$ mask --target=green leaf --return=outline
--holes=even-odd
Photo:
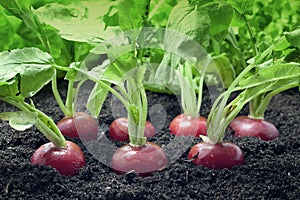
[[[4,51],[12,49],[21,48],[30,45],[30,42],[25,40],[19,35],[18,31],[22,23],[22,21],[16,17],[15,16],[11,16],[5,12],[4,8],[0,6],[0,35],[5,35],[5,39],[1,39],[0,42],[0,51]]]
[[[240,14],[246,14],[251,15],[253,14],[253,10],[254,0],[228,0],[228,2],[230,2],[233,8],[237,10]]]
[[[283,39],[279,41],[276,43],[275,42],[275,47],[272,49],[275,51],[282,51],[284,50],[290,46],[290,44],[285,37],[284,39],[283,37]]]
[[[31,0],[31,3],[34,8],[38,8],[43,6],[47,4],[55,2],[58,3],[65,5],[68,5],[72,3],[79,2],[82,0]]]
[[[205,4],[199,8],[202,12],[205,11],[208,13],[210,20],[210,25],[211,23],[210,29],[210,33],[215,39],[219,41],[221,40],[227,35],[229,26],[231,22],[233,14],[233,9],[231,5],[229,3],[220,1],[222,2],[216,2]]]
[[[198,61],[202,59],[206,54],[201,46],[207,46],[209,42],[210,34],[210,20],[209,16],[206,11],[203,10],[199,7],[191,5],[186,1],[180,1],[172,10],[168,19],[167,28],[165,32],[164,43],[164,47],[165,53],[163,59],[157,69],[155,77],[160,82],[171,90],[176,91],[178,84],[174,85],[176,77],[174,71],[178,66],[181,59],[192,62]]]
[[[243,89],[261,85],[262,84],[274,84],[275,86],[284,84],[287,82],[300,81],[300,64],[296,63],[289,63],[285,64],[280,64],[268,66],[261,69],[259,69],[258,73],[255,74],[245,79],[242,79],[239,83],[240,88],[238,89]]]
[[[31,97],[35,94],[45,85],[50,81],[54,73],[52,66],[52,60],[50,55],[38,49],[34,48],[24,48],[0,53],[0,87],[5,84],[6,89],[2,94],[2,88],[0,91],[0,96],[7,96],[7,90],[16,92],[16,85],[11,83],[18,83],[18,89],[20,94],[24,97]],[[12,88],[7,88],[9,84]],[[12,82],[13,79],[16,82]]]
[[[65,79],[71,81],[77,81],[86,80],[88,79],[87,75],[84,74],[77,70],[79,69],[83,71],[87,71],[87,68],[84,63],[80,63],[74,62],[75,63],[71,63],[71,66],[70,64],[69,69],[65,76]]]
[[[76,2],[68,5],[63,5],[56,3],[48,4],[36,10],[35,13],[42,21],[58,29],[60,34],[62,38],[73,41],[93,43],[99,43],[105,39],[109,38],[113,35],[118,31],[120,31],[119,27],[106,27],[102,17],[106,14],[108,9],[112,6],[117,4],[117,1],[103,0],[99,1],[93,0],[91,1],[81,1],[77,3]]]
[[[142,27],[145,22],[147,17],[147,13],[149,8],[150,0],[122,0],[118,7],[119,27],[124,31],[137,29]]]
[[[150,11],[148,19],[151,24],[155,27],[166,27],[168,17],[173,7],[177,4],[177,0],[170,0],[162,1],[159,0],[155,1],[151,1],[150,7]]]
[[[223,87],[228,88],[235,78],[235,73],[234,69],[229,60],[224,54],[222,54],[212,58],[212,60],[209,65],[206,72],[207,75],[205,76],[214,76],[214,80],[218,81],[217,82],[217,84],[221,84]],[[208,80],[208,83],[206,80],[206,84],[211,84]]]
[[[0,4],[7,10],[14,15],[20,18],[22,18],[24,14],[24,10],[26,14],[26,11],[30,10],[31,2],[31,0],[0,0]]]
[[[195,6],[195,5],[200,6],[201,6],[208,3],[213,2],[213,0],[188,0],[189,4]]]
[[[21,19],[24,24],[19,27],[18,33],[23,37],[35,43],[35,45],[30,46],[37,46],[43,43],[43,49],[52,55],[57,64],[62,65],[68,65],[70,62],[70,56],[69,47],[67,43],[57,34],[57,30],[52,27],[41,22],[39,18],[36,15],[31,9],[30,0],[22,1],[16,0],[14,1],[10,0],[4,2],[0,1],[4,8],[5,8],[10,12]]]
[[[32,127],[35,123],[37,119],[38,115],[37,113],[33,112],[17,111],[19,112],[6,112],[0,113],[0,119],[9,121],[9,125],[13,128],[19,131],[23,131],[27,129]]]
[[[228,0],[229,4],[230,2],[232,6],[235,10],[232,21],[231,25],[235,26],[242,27],[245,23],[244,15],[251,15],[253,14],[253,10],[254,0]]]
[[[109,26],[118,26],[119,24],[119,16],[117,11],[118,11],[116,6],[112,5],[108,10],[106,14],[103,15],[103,20],[105,24],[105,29]]]
[[[136,58],[131,54],[133,53],[127,53],[122,55],[121,56],[120,54],[118,58],[113,60],[111,64],[107,67],[103,73],[103,76],[106,78],[111,80],[115,82],[118,82],[122,79],[120,78],[124,78],[125,74],[137,66],[137,62]]]
[[[200,44],[205,46],[208,44],[209,36],[209,30],[211,25],[209,15],[199,7],[196,10],[194,6],[190,6],[187,1],[182,1],[175,6],[172,10],[168,19],[167,28],[179,33],[187,36],[194,40]],[[165,46],[170,46],[169,50],[170,49],[178,47],[182,42],[183,37],[178,34],[175,34],[171,32],[167,33],[165,37]],[[171,46],[175,45],[175,47]]]
[[[0,96],[15,96],[19,93],[18,82],[18,81],[17,77],[14,78],[6,82],[0,82]]]
[[[291,45],[296,47],[300,49],[300,28],[299,28],[295,30],[290,32],[286,32],[285,35],[286,38]]]

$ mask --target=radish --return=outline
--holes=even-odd
[[[121,174],[125,172],[129,172],[133,171],[141,176],[146,176],[151,174],[151,172],[162,169],[167,165],[167,158],[162,148],[153,143],[147,142],[142,146],[138,146],[136,147],[132,145],[128,144],[118,149],[114,154],[112,158],[112,166],[115,173]]]
[[[193,136],[198,137],[201,135],[206,135],[206,123],[207,119],[206,118],[201,116],[199,117],[193,117],[185,114],[181,114],[177,116],[176,116],[171,122],[169,126],[170,132],[171,133],[178,136]]]
[[[110,126],[109,135],[112,140],[123,141],[127,141],[129,140],[128,129],[128,119],[126,118],[118,118],[114,120]],[[146,122],[144,133],[144,136],[148,138],[154,136],[156,131],[155,128],[151,122],[147,121]]]
[[[58,148],[52,143],[50,142],[43,145],[38,148],[34,153],[31,158],[31,163],[34,164],[42,165],[46,166],[50,166],[54,168],[59,171],[62,175],[68,176],[72,176],[76,175],[85,164],[85,159],[83,154],[79,146],[72,142],[68,141],[66,141],[66,146]]]
[[[229,169],[236,165],[243,164],[244,162],[244,158],[243,154],[241,150],[237,145],[230,143],[215,143],[217,144],[201,142],[192,147],[193,148],[189,151],[188,158],[190,161],[191,159],[193,163],[197,165],[201,165],[207,167],[211,169],[218,169],[227,168]]]
[[[275,126],[271,123],[262,119],[255,119],[248,116],[240,116],[236,118],[231,122],[230,127],[234,130],[236,138],[237,137],[257,137],[263,140],[272,140],[278,137],[279,136],[279,132]]]
[[[71,138],[76,138],[80,137],[82,139],[89,140],[93,140],[97,139],[98,129],[98,125],[95,119],[90,115],[84,112],[76,112],[76,115],[71,117],[65,117],[57,123],[57,125],[62,133],[62,134]]]
[[[177,77],[180,84],[181,92],[181,106],[184,112],[184,113],[180,114],[174,118],[171,122],[169,126],[170,133],[179,136],[191,136],[198,137],[201,135],[206,135],[206,118],[202,116],[199,116],[202,98],[202,94],[203,82],[205,71],[207,66],[205,66],[205,69],[201,76],[201,77],[198,89],[198,103],[195,91],[193,85],[192,65],[191,65],[186,62],[184,66],[180,65],[178,69],[175,72]]]

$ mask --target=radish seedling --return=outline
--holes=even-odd
[[[118,98],[124,106],[127,112],[128,126],[129,144],[122,147],[115,151],[112,157],[111,166],[116,173],[123,173],[134,172],[142,176],[148,175],[157,170],[164,168],[167,164],[167,157],[162,148],[153,143],[147,141],[147,137],[145,137],[145,130],[148,107],[147,97],[143,83],[145,73],[147,69],[145,63],[147,59],[144,47],[145,43],[144,38],[148,36],[141,30],[146,22],[150,5],[150,1],[140,1],[134,4],[129,0],[123,0],[118,7],[118,15],[127,17],[120,18],[119,25],[124,32],[117,37],[113,37],[111,41],[106,41],[107,46],[103,45],[102,46],[110,62],[108,67],[104,66],[98,66],[87,73],[79,68],[77,69],[96,83],[96,93],[97,91],[97,86],[110,92]],[[129,6],[133,9],[128,9]],[[101,101],[98,105],[101,105]]]
[[[268,88],[265,92],[262,92],[254,98],[249,106],[251,111],[249,116],[240,116],[235,119],[231,122],[230,126],[235,132],[235,136],[238,137],[249,136],[261,138],[263,140],[271,140],[276,138],[279,136],[279,132],[275,126],[269,122],[264,120],[264,114],[267,107],[272,97],[276,95],[285,90],[299,86],[300,72],[300,68],[298,63],[278,63],[277,64],[275,60],[275,65],[273,62],[261,69],[259,69],[257,73],[241,81],[240,84],[241,87],[248,87],[257,83],[265,84],[265,87]],[[261,91],[265,91],[262,88]]]
[[[181,105],[183,113],[175,117],[169,126],[170,132],[178,136],[193,136],[206,135],[206,118],[200,115],[200,110],[202,99],[203,80],[207,70],[199,69],[199,64],[207,54],[208,50],[208,44],[211,42],[215,44],[217,40],[221,41],[225,37],[232,18],[233,10],[229,3],[224,1],[210,2],[180,1],[171,11],[167,21],[164,42],[165,53],[163,59],[157,69],[156,73],[156,77],[164,83],[167,87],[176,92],[180,88]],[[206,68],[209,63],[206,63],[202,66]],[[195,82],[198,78],[200,80],[196,85]],[[177,84],[176,77],[180,85]],[[215,20],[222,18],[222,20]],[[222,66],[223,70],[226,68]],[[231,78],[227,76],[228,80]]]
[[[169,126],[170,132],[171,133],[178,136],[193,136],[198,137],[201,135],[206,135],[206,118],[202,116],[199,116],[202,99],[203,79],[204,79],[205,71],[201,72],[201,76],[197,92],[199,93],[197,97],[193,84],[194,86],[193,81],[192,66],[186,62],[184,66],[180,65],[178,69],[175,72],[180,84],[181,94],[181,106],[184,113],[177,116],[172,120]],[[204,66],[205,68],[208,66]]]
[[[85,165],[85,158],[80,148],[72,142],[66,141],[60,131],[51,118],[35,107],[32,102],[27,103],[25,99],[30,98],[34,95],[45,85],[50,82],[54,74],[54,70],[52,66],[52,60],[49,54],[45,53],[38,49],[34,48],[27,48],[23,49],[13,50],[9,52],[4,52],[0,53],[0,100],[12,105],[19,109],[21,111],[11,112],[6,112],[0,113],[0,118],[4,120],[8,120],[11,127],[17,130],[22,131],[33,126],[34,125],[50,142],[39,147],[33,155],[30,161],[34,164],[50,166],[58,170],[63,175],[72,176],[78,173],[81,168]]]
[[[126,173],[132,171],[142,176],[150,174],[154,171],[159,170],[163,168],[167,165],[167,158],[162,148],[152,143],[146,141],[145,132],[146,119],[148,107],[146,94],[143,85],[143,79],[146,68],[145,66],[138,66],[134,73],[129,74],[128,78],[125,81],[126,87],[122,84],[117,86],[119,90],[125,98],[121,97],[125,107],[128,113],[128,132],[130,143],[124,146],[119,149],[113,154],[112,161],[112,167],[116,173]]]
[[[255,71],[252,76],[241,82],[244,86],[254,81],[270,81],[280,74],[281,78],[279,82],[277,79],[269,84],[277,84],[275,88],[270,91],[261,94],[257,96],[249,101],[249,116],[240,116],[233,120],[230,125],[231,129],[235,132],[235,137],[257,137],[263,140],[273,140],[279,136],[279,132],[275,125],[269,122],[264,119],[264,114],[270,101],[274,96],[283,91],[298,86],[297,79],[297,65],[290,63],[285,63],[284,57],[280,58],[273,58],[275,56],[269,56],[272,58],[263,63],[257,63],[256,57],[250,61],[257,64]],[[281,37],[279,41],[272,45],[265,51],[262,53],[268,56],[273,52],[286,50],[291,46],[285,37]],[[252,34],[249,34],[252,36],[252,40],[254,51],[258,55],[259,54]],[[292,37],[300,39],[300,37],[295,34],[294,33]],[[250,26],[248,28],[250,33],[251,31]],[[241,62],[246,63],[244,62],[241,57]],[[286,33],[287,35],[290,33]],[[277,83],[274,81],[278,81]]]
[[[77,76],[77,73],[71,68],[56,67],[68,71],[65,77],[68,81],[67,97],[64,104],[59,92],[57,88],[57,80],[56,76],[53,76],[52,83],[52,90],[56,100],[58,104],[65,116],[65,117],[58,122],[57,125],[62,133],[64,135],[73,138],[77,138],[79,137],[86,140],[93,140],[97,139],[98,131],[98,124],[95,118],[87,113],[81,112],[76,112],[76,107],[78,95],[81,86],[87,79],[84,77]],[[103,93],[102,97],[106,97],[106,93]],[[78,63],[74,63],[71,65],[78,65]],[[76,82],[78,82],[77,86],[74,88]]]
[[[256,62],[252,63],[246,67],[230,85],[227,91],[223,92],[215,101],[209,114],[207,123],[208,131],[208,136],[200,136],[203,138],[204,142],[198,144],[193,147],[188,154],[188,158],[192,160],[195,164],[202,165],[212,168],[230,168],[237,164],[241,164],[245,161],[243,155],[238,147],[233,144],[223,143],[225,131],[228,126],[247,102],[263,94],[267,94],[266,97],[270,97],[274,94],[279,92],[287,88],[299,86],[300,69],[300,65],[296,63],[282,63],[271,65],[259,71],[259,73],[246,78],[250,71],[256,67],[271,51],[273,47],[271,47],[261,54],[260,54],[255,58]],[[227,104],[227,102],[232,92],[241,91],[237,97]]]
[[[148,107],[146,93],[143,84],[143,77],[147,67],[144,65],[135,68],[128,72],[125,77],[116,82],[115,80],[111,79],[107,76],[105,78],[104,74],[95,76],[95,74],[84,71],[78,68],[80,72],[90,77],[90,79],[109,91],[119,99],[125,107],[128,113],[127,120],[121,120],[122,125],[128,125],[128,134],[130,143],[120,148],[113,154],[111,163],[113,170],[117,173],[123,173],[134,172],[142,176],[148,175],[157,170],[164,168],[167,164],[167,157],[162,148],[155,144],[147,141],[147,137],[145,135],[146,120]],[[107,69],[111,67],[119,67],[116,65],[110,65]],[[116,85],[113,87],[108,84],[108,83]]]

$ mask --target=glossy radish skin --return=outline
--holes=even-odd
[[[98,130],[98,126],[97,122],[93,117],[88,114],[84,112],[77,112],[75,116],[71,117],[65,117],[60,121],[57,124],[57,125],[64,136],[67,136],[71,138],[76,138],[80,137],[82,139],[89,140],[93,140],[97,139]]]
[[[162,148],[155,144],[150,142],[146,142],[146,144],[140,147],[134,147],[129,144],[125,145],[120,148],[113,154],[112,161],[112,165],[113,171],[119,174],[130,172],[134,172],[141,176],[145,176],[149,175],[153,172],[162,169],[168,164],[167,157]]]
[[[128,119],[126,118],[116,118],[118,119],[114,120],[110,126],[109,135],[112,140],[123,141],[127,141],[129,140],[128,129]],[[156,130],[152,123],[148,121],[146,121],[146,123],[144,131],[144,136],[148,138],[154,136],[156,132]]]
[[[79,146],[72,142],[68,141],[66,141],[67,146],[63,148],[57,148],[50,142],[43,145],[38,148],[34,153],[31,158],[31,163],[39,165],[50,166],[54,168],[58,171],[63,175],[68,176],[72,176],[76,175],[85,164],[85,159],[83,154]]]
[[[193,161],[192,162],[197,165],[201,165],[207,167],[211,169],[218,169],[227,168],[229,169],[236,165],[239,165],[244,163],[244,158],[243,154],[241,150],[237,145],[230,143],[219,143],[215,144],[202,142],[192,147],[188,155],[188,159]]]
[[[207,135],[206,130],[206,123],[207,119],[206,118],[201,116],[196,118],[189,116],[188,116],[184,114],[180,114],[173,119],[169,126],[170,133],[179,136],[193,136],[198,137],[201,135]]]
[[[279,137],[279,132],[275,126],[271,123],[261,119],[254,119],[247,116],[240,116],[236,118],[231,122],[230,127],[234,130],[236,138],[237,137],[257,137],[267,141],[268,140],[272,140],[278,137]]]

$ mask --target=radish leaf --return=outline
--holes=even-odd
[[[38,115],[37,113],[33,112],[18,111],[16,112],[6,112],[0,113],[0,119],[4,120],[8,120],[11,127],[19,131],[23,131],[27,129],[32,127],[35,123],[37,119]]]
[[[19,92],[24,98],[31,97],[35,94],[45,85],[50,81],[52,77],[54,72],[52,66],[52,60],[50,55],[38,49],[34,48],[25,48],[0,53],[0,87],[5,86],[5,88],[0,90],[0,96],[6,96],[9,89],[11,95],[15,96]],[[16,83],[18,86],[18,91],[16,94]],[[13,88],[8,88],[9,85]]]
[[[238,89],[243,89],[248,88],[267,83],[269,84],[276,83],[276,81],[278,86],[280,83],[284,86],[284,82],[278,82],[279,81],[293,81],[297,80],[300,81],[300,64],[296,63],[288,63],[284,64],[281,64],[273,65],[260,69],[257,74],[255,74],[247,78],[241,80],[239,83],[240,88]]]

